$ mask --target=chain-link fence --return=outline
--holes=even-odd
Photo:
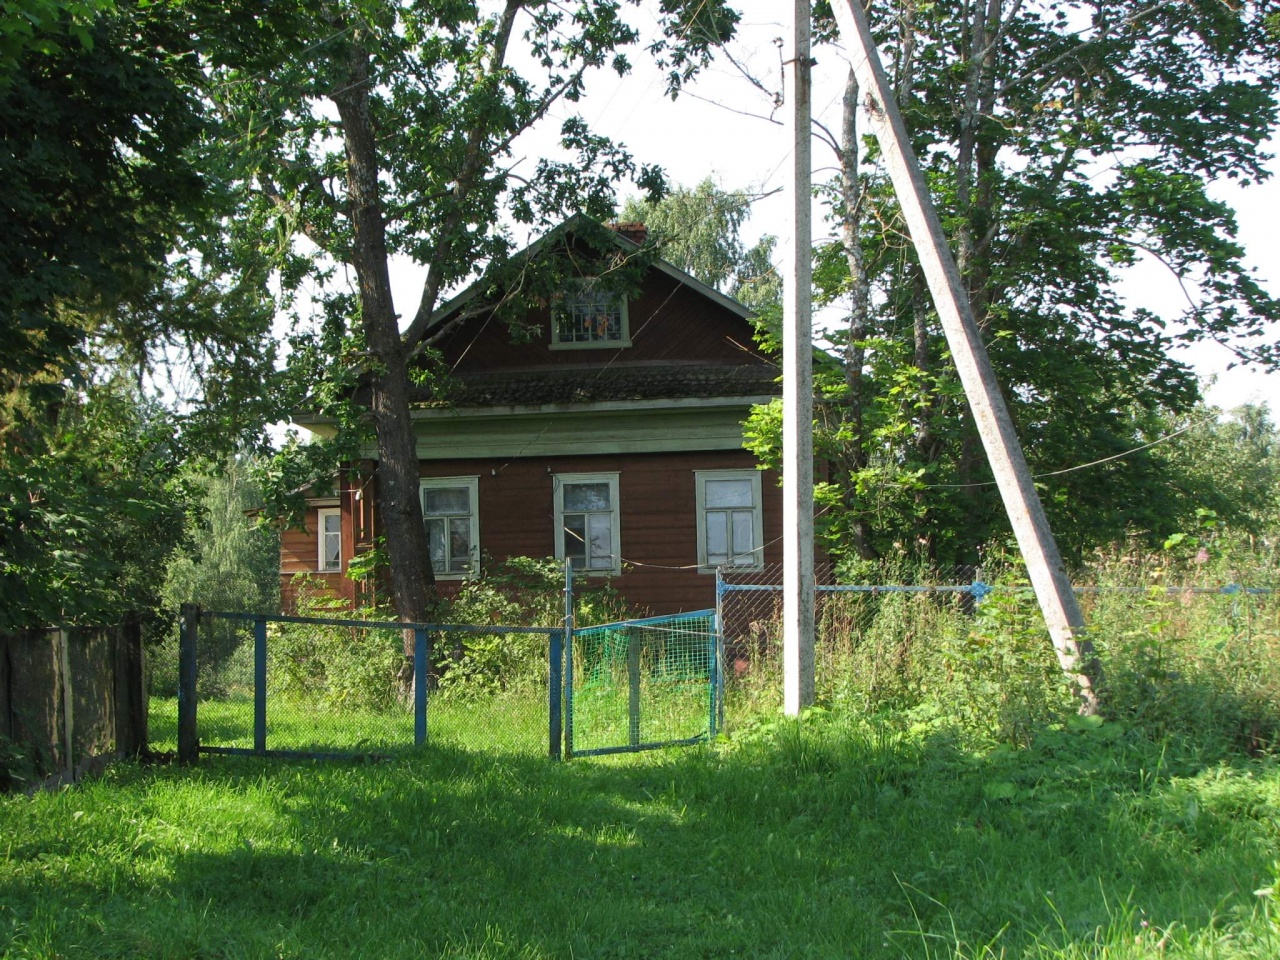
[[[718,656],[714,609],[692,613],[643,619],[577,629],[572,632],[566,701],[569,711],[568,741],[571,754],[584,755],[624,752],[692,742],[714,737],[718,717]]]
[[[819,570],[815,600],[816,676],[820,701],[849,703],[865,710],[916,706],[940,695],[1011,702],[1061,682],[1032,590],[1016,583],[930,582],[926,577],[894,584],[834,584],[829,571]],[[1110,582],[1077,586],[1089,633],[1112,676],[1115,696],[1128,696],[1130,684],[1145,683],[1161,697],[1190,675],[1210,676],[1218,687],[1231,686],[1230,696],[1261,701],[1280,689],[1280,594],[1272,586],[1151,584],[1113,577]],[[729,720],[781,704],[782,570],[775,567],[756,571],[724,571],[718,584],[718,614],[723,640]],[[1020,708],[1028,718],[1034,711],[1024,702]]]
[[[495,752],[542,753],[559,750],[559,733],[549,711],[558,706],[560,630],[536,627],[405,624],[325,618],[188,611],[183,615],[191,635],[189,674],[182,687],[193,698],[198,750],[205,752],[322,755],[384,754],[422,742]]]

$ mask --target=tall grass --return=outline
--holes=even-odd
[[[1104,672],[1106,715],[1139,728],[1149,737],[1187,736],[1209,750],[1268,750],[1280,741],[1280,592],[1273,562],[1246,567],[1238,557],[1216,566],[1165,555],[1108,554],[1077,577],[1087,624]],[[1007,564],[987,572],[996,589],[979,601],[959,593],[869,593],[819,594],[817,655],[818,700],[823,705],[865,714],[891,712],[1015,744],[1024,743],[1043,723],[1064,722],[1076,706],[1060,672],[1033,595],[1020,568]],[[728,595],[726,624],[750,625],[728,638],[730,718],[777,708],[780,701],[780,612],[772,595]],[[1195,592],[1241,584],[1271,592]],[[748,613],[732,609],[734,602],[756,604]]]

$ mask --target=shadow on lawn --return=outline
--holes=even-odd
[[[170,892],[209,915],[237,920],[224,928],[286,933],[305,952],[362,953],[381,943],[414,953],[490,956],[923,956],[992,942],[1014,954],[1038,941],[1090,941],[1099,928],[1179,925],[1194,932],[1249,917],[1276,850],[1276,776],[1269,764],[1222,765],[1194,780],[1170,779],[1196,773],[1197,760],[1104,731],[1045,732],[1032,749],[970,756],[945,737],[914,741],[891,734],[784,726],[732,752],[688,751],[629,765],[576,763],[556,768],[536,759],[502,758],[433,749],[404,762],[375,767],[263,766],[239,761],[206,766],[201,776],[222,780],[227,790],[280,777],[273,818],[278,835],[250,836],[229,853],[188,853],[176,859]]]

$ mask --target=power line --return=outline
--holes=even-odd
[[[1165,436],[1117,454],[1067,468],[1032,475],[1032,479],[1040,479],[1063,475],[1121,459],[1171,440],[1188,431],[1209,421],[1207,418],[1189,423],[1185,426]],[[895,484],[894,486],[915,489],[961,489],[985,487],[995,485],[995,480],[962,484],[929,484],[918,487],[907,484]]]

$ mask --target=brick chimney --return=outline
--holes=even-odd
[[[616,222],[609,225],[611,229],[621,236],[639,245],[643,245],[647,239],[648,232],[645,223],[638,222]]]

